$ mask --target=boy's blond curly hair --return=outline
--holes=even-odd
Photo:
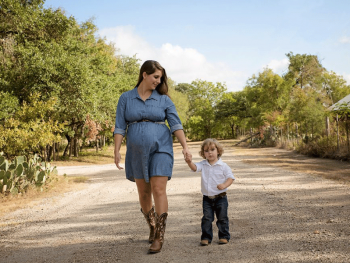
[[[204,153],[205,148],[206,148],[213,144],[217,149],[218,154],[218,158],[221,157],[224,152],[224,150],[220,143],[215,139],[211,138],[208,138],[202,142],[201,149],[199,153],[200,156],[204,158],[202,159],[206,159]]]

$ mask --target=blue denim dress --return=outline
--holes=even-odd
[[[145,102],[140,98],[136,87],[132,90],[123,93],[119,99],[117,107],[114,134],[120,134],[126,137],[127,153],[126,151],[125,166],[126,178],[133,182],[136,179],[144,179],[148,183],[151,176],[168,176],[169,181],[171,177],[174,162],[173,153],[173,143],[171,134],[175,131],[183,128],[174,104],[168,96],[159,94],[155,89],[149,98]],[[164,124],[153,123],[156,122],[163,122],[167,120],[171,130]],[[136,122],[144,119],[150,120],[154,122]]]

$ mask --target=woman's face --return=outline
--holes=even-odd
[[[145,82],[146,87],[150,88],[148,89],[153,89],[153,90],[161,83],[162,71],[157,69],[155,72],[149,75],[145,72],[143,74],[143,82]]]

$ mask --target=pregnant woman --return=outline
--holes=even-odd
[[[120,149],[124,136],[127,135],[126,145],[127,149],[125,161],[125,166],[126,178],[131,181],[136,182],[141,210],[146,219],[150,229],[149,242],[152,243],[149,249],[149,253],[155,253],[160,252],[164,241],[164,236],[168,211],[168,203],[166,189],[167,181],[171,179],[174,160],[173,155],[173,142],[171,134],[174,134],[182,146],[184,156],[190,153],[187,146],[183,128],[174,104],[168,95],[168,91],[167,78],[165,70],[158,62],[151,60],[147,60],[141,67],[138,81],[135,88],[122,94],[117,105],[116,120],[114,132],[115,150],[115,163],[118,169],[123,169],[120,165],[121,156]],[[170,130],[164,121],[167,120]]]

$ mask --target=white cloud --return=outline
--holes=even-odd
[[[100,30],[99,33],[101,37],[106,37],[108,41],[113,42],[119,51],[118,53],[129,56],[134,56],[135,54],[138,58],[149,57],[154,57],[154,49],[144,40],[140,37],[135,34],[133,26],[119,26],[112,28],[108,28]]]
[[[119,27],[103,29],[98,32],[102,37],[106,37],[107,41],[114,42],[119,51],[120,54],[131,56],[136,55],[142,62],[149,59],[156,60],[160,62],[167,72],[167,75],[177,83],[190,83],[197,79],[214,82],[221,82],[226,84],[229,91],[237,91],[242,90],[248,77],[247,73],[232,70],[226,63],[214,63],[207,61],[206,57],[195,49],[191,48],[184,48],[180,46],[169,43],[165,43],[160,47],[156,47],[151,45],[146,41],[135,33],[134,27],[130,26],[119,26]]]
[[[350,37],[346,36],[344,36],[340,38],[339,41],[341,43],[346,44],[350,44]]]
[[[348,85],[350,85],[350,74],[344,74],[343,76],[345,80],[346,80]]]
[[[267,67],[271,69],[277,74],[281,74],[287,71],[288,70],[289,62],[288,58],[285,58],[281,60],[272,60],[268,63]]]

